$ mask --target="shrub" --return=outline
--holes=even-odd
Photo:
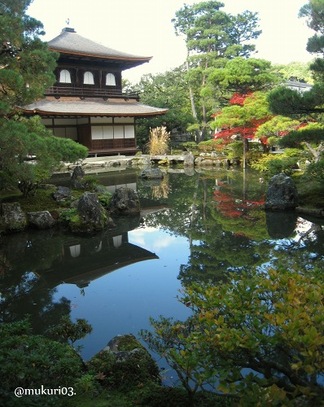
[[[292,171],[298,167],[297,162],[302,159],[303,154],[299,151],[295,149],[287,149],[284,153],[278,154],[266,154],[262,155],[259,159],[251,163],[251,167],[256,170],[267,173],[270,176],[283,172],[288,175],[291,175]]]
[[[77,208],[67,208],[69,209],[62,210],[60,213],[60,220],[63,224],[67,225],[71,223],[79,223],[80,221],[80,219]]]
[[[152,320],[154,333],[144,331],[144,338],[152,349],[168,359],[177,372],[181,381],[188,393],[192,394],[206,383],[213,385],[215,390],[226,395],[238,396],[241,402],[237,405],[319,405],[323,393],[323,352],[324,340],[323,335],[324,311],[322,299],[323,283],[318,270],[309,270],[305,273],[293,269],[289,271],[280,267],[264,271],[256,270],[239,275],[234,275],[231,281],[220,285],[205,284],[201,285],[196,284],[185,288],[181,301],[192,309],[193,315],[186,321],[172,321],[162,317],[158,320]]]
[[[210,140],[203,141],[198,144],[198,150],[201,152],[211,152],[216,150],[217,148],[217,144],[215,140],[212,139]]]
[[[190,141],[192,142],[186,142],[182,143],[182,147],[187,150],[194,152],[196,152],[198,149],[198,144],[196,142]]]
[[[69,315],[64,315],[61,319],[59,324],[55,327],[51,328],[47,331],[47,335],[56,340],[63,343],[69,342],[72,345],[78,340],[82,338],[92,331],[92,327],[88,324],[86,320],[82,319],[77,319],[75,323],[72,322]]]
[[[1,340],[0,345],[0,375],[1,379],[0,404],[4,406],[18,406],[23,405],[44,407],[49,406],[62,407],[68,405],[69,396],[45,396],[39,397],[30,395],[21,399],[14,396],[14,388],[21,387],[25,389],[38,389],[42,386],[52,389],[62,387],[73,387],[76,380],[81,377],[83,368],[81,359],[74,349],[66,344],[59,343],[39,335],[32,335],[30,325],[27,321],[0,325]]]
[[[81,181],[83,189],[85,189],[89,191],[91,191],[95,190],[98,185],[98,180],[96,176],[94,175],[87,175],[83,177]]]
[[[311,163],[307,168],[305,174],[305,178],[308,179],[319,182],[324,182],[324,159],[323,159],[319,161],[315,163],[316,162]]]

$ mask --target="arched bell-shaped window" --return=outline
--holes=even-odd
[[[87,71],[84,73],[84,77],[83,84],[92,85],[94,85],[94,77],[92,73],[92,72]]]
[[[59,80],[60,83],[71,83],[71,76],[69,71],[65,69],[64,69],[60,71],[60,75]]]
[[[112,73],[108,73],[106,76],[106,86],[116,86],[116,79],[114,74]]]

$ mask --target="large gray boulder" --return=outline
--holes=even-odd
[[[53,197],[55,201],[59,202],[64,201],[70,198],[71,196],[71,189],[67,187],[63,186],[58,186],[56,190],[53,194]]]
[[[72,175],[71,176],[71,184],[72,188],[81,189],[83,188],[83,184],[82,181],[85,174],[83,169],[82,166],[78,165],[74,168]]]
[[[138,195],[136,191],[129,188],[123,187],[117,189],[113,195],[111,199],[109,209],[112,214],[119,215],[134,215],[140,213],[140,203]]]
[[[288,210],[295,209],[298,204],[298,195],[297,190],[293,181],[290,177],[282,173],[272,177],[269,184],[266,196],[265,208],[268,210],[278,211],[283,210]]]
[[[41,230],[48,229],[52,228],[56,223],[56,222],[52,216],[49,211],[39,211],[35,212],[29,212],[27,213],[29,224],[34,227]]]
[[[70,222],[70,227],[72,232],[79,233],[83,233],[90,234],[98,232],[102,230],[107,226],[109,221],[109,217],[106,211],[100,203],[96,193],[85,192],[80,198],[78,202],[77,207],[78,218],[76,221]]]
[[[192,152],[187,152],[189,153],[184,154],[184,163],[183,161],[184,167],[193,167],[194,165],[195,160],[194,156]]]
[[[22,210],[19,203],[16,202],[12,203],[2,203],[1,208],[1,220],[2,228],[6,231],[20,231],[25,229],[27,225],[27,216]]]

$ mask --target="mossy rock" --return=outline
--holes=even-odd
[[[149,353],[138,341],[133,335],[121,335],[112,339],[105,348],[92,358],[88,363],[89,371],[96,376],[103,386],[118,389],[128,389],[132,387],[142,386],[149,382],[157,383],[161,383],[158,367]]]

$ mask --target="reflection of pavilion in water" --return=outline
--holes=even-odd
[[[65,236],[61,246],[62,253],[53,263],[51,267],[38,273],[47,285],[53,287],[62,283],[76,284],[80,288],[88,286],[90,282],[118,269],[139,262],[146,260],[157,259],[157,255],[128,241],[128,232],[140,226],[141,218],[151,213],[167,209],[165,205],[160,205],[157,201],[149,200],[149,202],[145,202],[139,216],[128,217],[121,219],[117,219],[117,227],[112,230],[107,230],[97,235],[91,237],[75,236]],[[137,190],[137,172],[127,172],[100,174],[99,178],[99,182],[103,185],[112,193],[117,189],[121,187],[125,187]]]
[[[114,236],[108,235],[102,235],[101,237],[87,238],[71,238],[64,243],[63,252],[63,257],[60,262],[59,270],[48,270],[43,276],[51,286],[55,280],[58,284],[58,280],[65,283],[75,284],[80,288],[88,286],[90,282],[101,277],[106,274],[129,265],[146,260],[159,258],[155,254],[128,241],[128,231]]]

